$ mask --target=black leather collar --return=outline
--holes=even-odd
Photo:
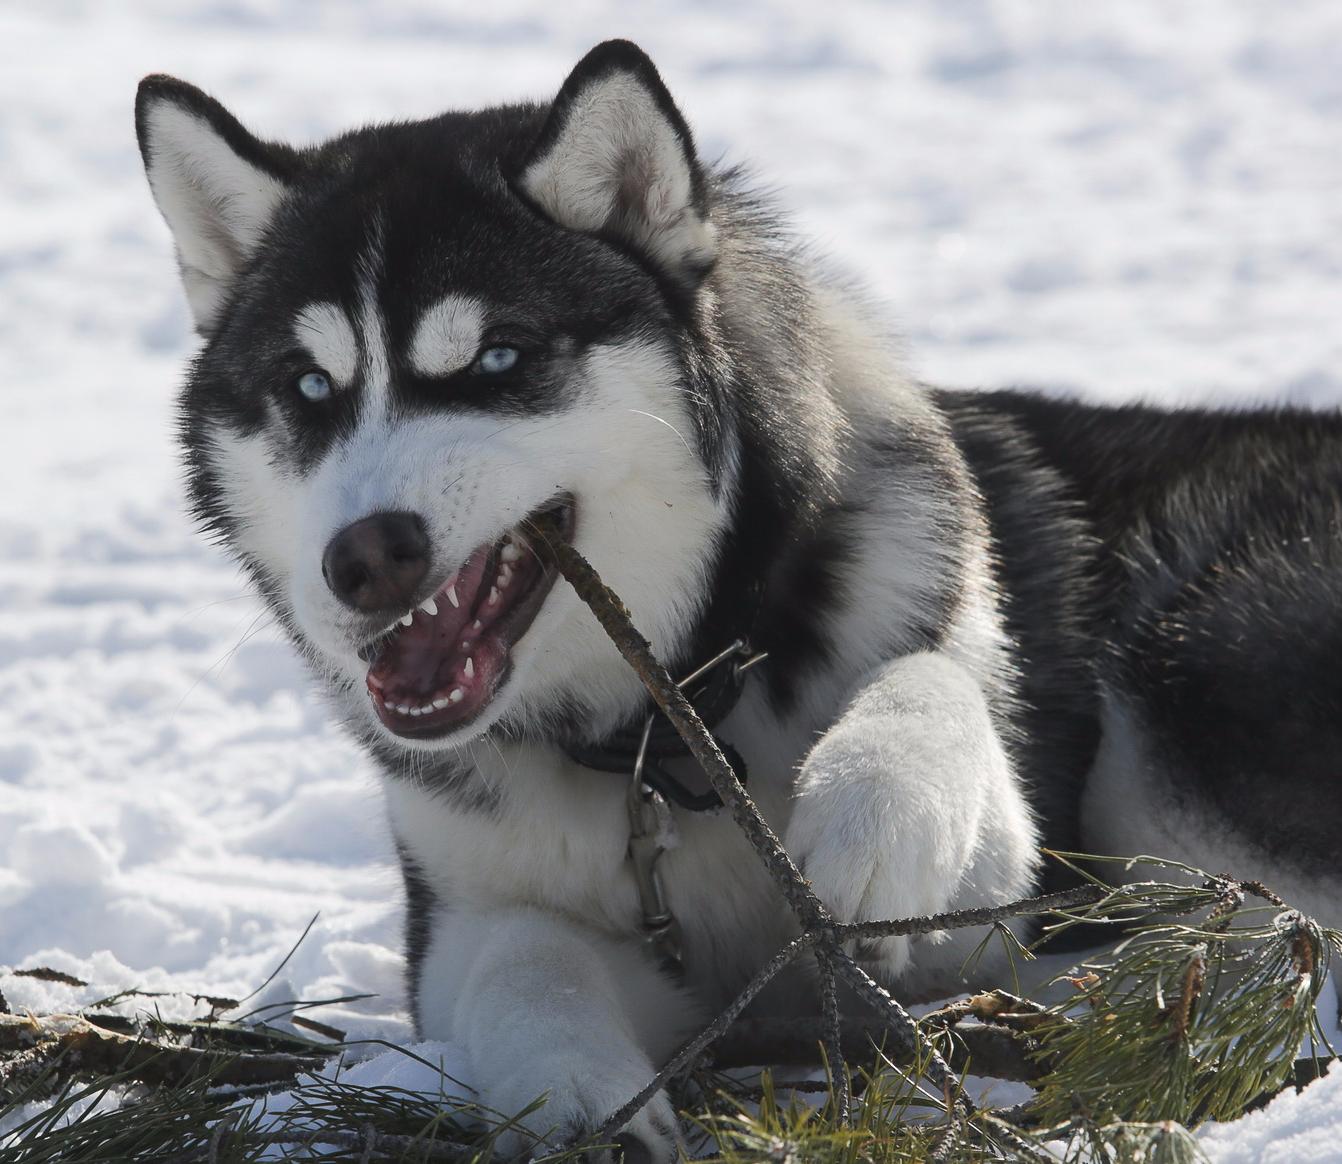
[[[688,757],[691,753],[672,724],[649,699],[644,712],[597,743],[566,746],[565,751],[573,759],[586,767],[631,777],[638,764],[640,748],[649,715],[652,720],[643,757],[643,782],[679,807],[698,812],[720,807],[722,803],[715,791],[695,792],[667,771],[663,762]],[[730,653],[699,679],[681,687],[710,733],[732,712],[744,688],[748,667],[764,658],[754,654],[743,639],[729,648]],[[743,785],[748,775],[744,760],[735,748],[713,735]]]

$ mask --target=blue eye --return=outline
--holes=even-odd
[[[300,394],[309,401],[318,402],[328,399],[332,392],[332,386],[326,374],[320,371],[309,371],[298,378],[296,386]]]
[[[488,348],[481,352],[476,361],[476,370],[485,374],[499,374],[512,370],[520,360],[521,354],[517,348],[506,346],[496,346]]]

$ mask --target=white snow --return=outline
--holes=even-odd
[[[1182,0],[849,3],[653,0],[637,7],[598,0],[453,6],[436,0],[313,4],[304,0],[9,0],[0,11],[0,401],[5,441],[0,523],[0,963],[57,966],[91,981],[87,992],[0,976],[11,1006],[64,1007],[131,984],[245,995],[277,965],[314,913],[320,919],[283,974],[304,999],[370,992],[378,998],[319,1014],[354,1034],[407,1039],[398,974],[399,890],[370,767],[327,722],[319,699],[234,570],[194,533],[182,511],[172,439],[173,391],[193,343],[168,241],[143,180],[130,120],[135,83],[144,72],[169,71],[214,91],[260,133],[306,142],[354,123],[551,93],[584,50],[612,34],[636,38],[656,57],[708,155],[749,160],[807,233],[884,297],[919,374],[941,383],[1062,385],[1101,400],[1342,403],[1342,8],[1330,1]],[[1342,1159],[1342,1081],[1333,1079],[1205,1140],[1217,1161]],[[1267,1145],[1295,1133],[1285,1157]]]
[[[1251,1113],[1232,1124],[1209,1126],[1201,1134],[1202,1148],[1215,1164],[1265,1164],[1278,1161],[1293,1164],[1333,1164],[1342,1159],[1342,1142],[1339,1138],[1342,1116],[1342,1072],[1335,1068],[1325,1078],[1318,1080],[1300,1092],[1291,1089],[1279,1095],[1263,1110]]]

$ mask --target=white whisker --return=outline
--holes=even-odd
[[[652,413],[637,409],[630,408],[628,411],[637,415],[647,417],[669,428],[681,441],[687,451],[693,456],[694,450],[684,436],[677,427],[663,418]]]

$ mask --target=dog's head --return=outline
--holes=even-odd
[[[674,655],[698,612],[722,519],[720,422],[695,388],[705,356],[702,322],[717,245],[708,185],[689,132],[650,61],[630,43],[609,41],[582,60],[550,106],[515,106],[359,130],[304,150],[258,140],[211,97],[171,77],[149,77],[140,86],[136,111],[138,137],[153,194],[173,234],[191,313],[205,342],[184,388],[182,426],[192,498],[201,517],[243,561],[283,624],[373,737],[424,749],[458,745],[503,720],[522,731],[556,707],[610,716],[631,706],[633,682],[586,610],[537,553],[528,523],[545,513],[601,570],[660,649]]]

